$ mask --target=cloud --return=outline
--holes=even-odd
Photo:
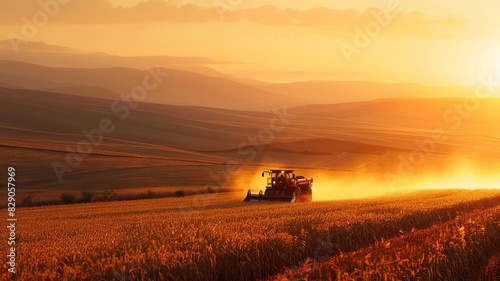
[[[162,0],[150,0],[142,2],[135,6],[126,8],[113,5],[109,0],[40,0],[42,1],[22,0],[17,1],[11,0],[0,1],[0,24],[21,24],[24,17],[33,22],[33,18],[38,12],[50,11],[50,20],[52,23],[73,24],[116,24],[139,23],[162,22],[204,22],[217,20],[218,16],[213,9],[203,8],[191,4],[180,6],[171,4]],[[59,4],[59,1],[64,2],[68,2],[65,4]]]
[[[225,23],[233,23],[244,21],[264,25],[298,26],[326,30],[332,33],[350,35],[356,27],[362,28],[369,22],[374,20],[376,16],[384,13],[383,9],[373,8],[362,11],[351,9],[342,10],[326,8],[315,8],[307,10],[283,9],[269,5],[256,8],[239,10],[220,10],[220,7],[205,8],[191,4],[183,5],[178,5],[162,0],[150,0],[142,2],[135,6],[126,8],[114,5],[109,0],[71,0],[67,4],[59,5],[56,12],[50,19],[51,24],[125,24],[148,23],[204,23],[221,21],[220,13]],[[446,15],[431,15],[415,11],[410,13],[400,14],[394,18],[384,35],[389,36],[396,36],[426,38],[432,39],[445,37],[450,40],[450,34],[463,34],[454,31],[463,29],[467,24],[466,19],[460,16],[450,14]],[[63,0],[43,0],[39,1],[23,0],[5,0],[0,2],[0,24],[9,25],[22,25],[24,22],[23,17],[32,22],[35,14],[43,10],[39,3],[57,3]],[[55,7],[48,4],[47,7]]]

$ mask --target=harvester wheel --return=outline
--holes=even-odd
[[[297,203],[303,201],[301,200],[302,198],[301,199],[300,189],[299,191],[298,189],[294,191],[293,194],[293,198],[291,202],[292,203]]]

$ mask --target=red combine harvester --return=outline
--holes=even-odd
[[[262,178],[268,173],[267,185],[264,192],[261,191],[257,194],[252,194],[250,189],[244,201],[279,201],[295,203],[296,202],[312,202],[312,188],[313,178],[306,178],[302,176],[295,176],[293,170],[271,169],[272,170],[262,172]]]

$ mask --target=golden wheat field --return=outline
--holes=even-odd
[[[280,203],[242,202],[241,193],[225,193],[173,198],[26,208],[18,209],[19,222],[18,267],[17,280],[261,280],[265,279],[286,280],[437,280],[454,276],[472,276],[488,266],[488,262],[500,245],[500,190],[446,190],[442,191],[422,191],[398,196],[367,199],[290,204]],[[2,273],[1,280],[8,276]]]

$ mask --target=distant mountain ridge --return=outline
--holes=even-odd
[[[54,45],[50,45],[43,42],[35,42],[27,41],[19,46],[20,52],[15,52],[10,41],[4,40],[0,42],[0,60],[12,60],[55,67],[92,68],[126,67],[129,68],[142,69],[159,65],[163,67],[193,72],[204,75],[239,80],[243,79],[217,71],[204,65],[218,63],[220,62],[202,57],[157,56],[131,56],[131,57],[112,55],[103,52],[91,53],[78,52],[70,48]]]
[[[23,52],[54,53],[77,53],[76,51],[70,48],[61,46],[54,45],[50,45],[40,41],[35,42],[33,41],[22,41],[20,48]],[[0,51],[4,52],[8,51],[15,52],[14,48],[12,44],[14,44],[9,40],[0,40]],[[19,40],[21,39],[16,39]]]
[[[21,89],[44,90],[61,93],[111,99],[121,98],[123,94],[129,94],[135,87],[143,85],[145,77],[149,76],[149,71],[122,67],[106,68],[55,68],[15,61],[0,61],[0,84]],[[220,108],[267,111],[277,106],[286,105],[290,106],[299,105],[299,101],[253,87],[222,78],[212,77],[190,72],[161,68],[159,69],[166,77],[153,89],[149,90],[145,102],[163,104],[201,106]],[[88,91],[89,87],[95,90]]]
[[[94,97],[113,98],[139,84],[145,68],[159,66],[170,71],[172,77],[161,88],[156,90],[157,94],[150,96],[146,102],[180,105],[208,106],[231,109],[267,111],[277,106],[295,106],[313,104],[332,104],[390,98],[409,98],[464,97],[474,93],[474,86],[430,86],[408,83],[399,83],[395,84],[365,81],[302,81],[287,83],[270,83],[257,80],[239,77],[217,71],[209,66],[232,62],[223,62],[201,57],[149,56],[128,57],[111,55],[104,53],[84,53],[66,47],[51,45],[41,42],[27,42],[23,44],[20,52],[15,54],[9,41],[0,41],[0,84],[7,87],[46,90],[54,92]],[[166,96],[167,91],[172,95]]]

